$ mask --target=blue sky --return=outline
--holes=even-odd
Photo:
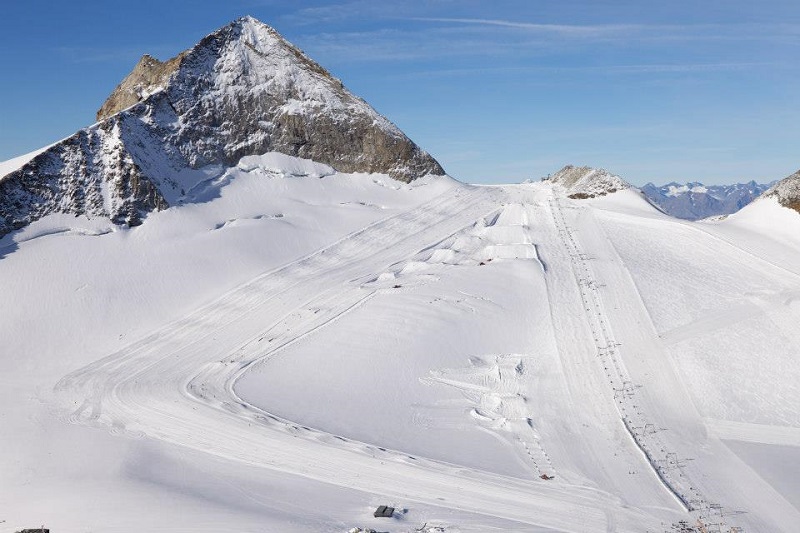
[[[453,177],[472,182],[512,182],[545,175],[568,163],[605,167],[635,183],[697,180],[712,184],[746,180],[771,181],[800,169],[800,3],[796,0],[663,1],[595,0],[526,1],[416,0],[401,2],[355,0],[344,2],[247,0],[213,1],[160,0],[62,2],[32,0],[5,3],[0,25],[0,161],[53,142],[93,122],[96,109],[145,52],[165,60],[200,40],[204,35],[246,13],[268,23],[309,54],[436,157]]]

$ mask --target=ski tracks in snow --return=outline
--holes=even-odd
[[[569,218],[565,215],[565,207],[557,197],[549,200],[552,215],[569,255],[587,321],[594,339],[597,356],[609,388],[613,391],[613,400],[624,427],[660,481],[685,507],[701,531],[737,532],[754,530],[788,531],[779,517],[791,516],[797,512],[788,512],[784,501],[751,470],[737,459],[717,440],[708,437],[704,424],[671,368],[636,287],[615,250],[588,208],[572,204],[575,210]],[[594,263],[595,258],[586,253],[580,238],[588,239],[593,250],[609,255]],[[612,329],[612,316],[631,344],[620,345]],[[641,385],[631,378],[631,367],[647,384]],[[580,220],[584,219],[578,231],[572,223]],[[696,462],[686,452],[701,455]],[[609,283],[609,289],[602,289],[604,283]]]
[[[702,499],[689,482],[679,467],[677,455],[668,451],[657,436],[658,428],[641,408],[642,402],[639,397],[639,386],[633,383],[620,356],[620,346],[614,339],[598,288],[599,283],[589,264],[590,258],[581,248],[574,231],[568,224],[558,198],[549,201],[554,220],[570,258],[589,326],[594,339],[597,356],[603,368],[608,384],[613,391],[614,401],[625,428],[664,485],[678,500],[686,510],[693,510],[702,504]]]

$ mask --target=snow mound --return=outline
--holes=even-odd
[[[766,237],[779,243],[779,249],[784,249],[787,253],[800,247],[800,219],[795,212],[780,203],[780,199],[776,196],[760,198],[740,211],[715,223],[738,229],[737,238],[741,241],[744,236],[750,237],[750,233],[754,233],[756,240],[762,240]],[[771,253],[775,255],[774,249]],[[793,260],[788,263],[796,262]]]
[[[481,218],[468,228],[451,236],[435,246],[422,251],[413,258],[393,267],[390,271],[384,272],[371,281],[367,285],[397,288],[439,279],[437,274],[449,266],[486,266],[496,260],[534,260],[544,270],[536,246],[529,237],[528,213],[523,205],[512,202],[491,215]]]
[[[245,172],[250,172],[257,169],[261,169],[265,171],[300,177],[310,177],[321,178],[335,174],[335,170],[330,166],[307,159],[289,156],[278,152],[271,152],[266,154],[258,156],[246,156],[238,163],[237,168]]]

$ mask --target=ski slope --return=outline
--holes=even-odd
[[[115,529],[342,531],[358,526],[393,531],[616,531],[671,531],[681,521],[719,531],[791,531],[799,521],[796,485],[776,468],[768,447],[779,446],[782,460],[797,459],[797,337],[792,328],[800,279],[791,269],[793,244],[748,237],[766,229],[736,221],[689,223],[667,218],[629,190],[593,200],[572,200],[557,186],[545,183],[491,187],[466,186],[443,177],[405,186],[382,176],[333,174],[310,163],[265,155],[197,187],[195,202],[152,215],[143,226],[123,232],[94,221],[49,217],[3,240],[2,293],[18,306],[5,306],[2,417],[14,439],[0,438],[2,477],[0,531],[46,521],[52,529],[85,530],[113,523]],[[377,504],[392,504],[401,512],[386,522],[371,517]],[[77,503],[88,495],[94,503],[90,511]]]

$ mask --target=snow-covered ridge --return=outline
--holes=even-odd
[[[196,46],[169,61],[140,68],[120,85],[131,88],[126,95],[104,105],[105,112],[118,112],[56,144],[0,177],[0,236],[54,212],[109,218],[118,223],[138,224],[146,213],[173,205],[191,187],[224,168],[234,166],[245,156],[276,152],[320,162],[342,172],[383,173],[406,183],[428,174],[444,175],[441,165],[362,100],[349,93],[338,80],[281,37],[275,30],[250,17],[243,17],[203,38]],[[123,110],[116,108],[131,104],[131,98],[142,100]]]
[[[570,198],[581,199],[607,195],[622,190],[628,189],[632,186],[617,175],[612,174],[604,169],[597,169],[585,166],[581,167],[576,167],[572,165],[567,165],[549,178],[551,182],[565,188]]]

